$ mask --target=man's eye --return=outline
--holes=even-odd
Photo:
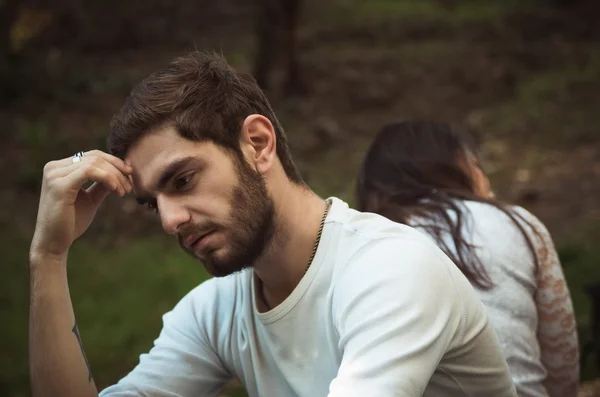
[[[174,187],[178,190],[180,190],[186,187],[186,186],[189,182],[191,178],[191,175],[187,175],[178,178],[174,180]]]
[[[154,210],[152,211],[158,212],[157,202],[147,202],[146,205],[149,210]]]

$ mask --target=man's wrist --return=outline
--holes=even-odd
[[[67,262],[68,252],[60,254],[45,252],[37,250],[31,250],[29,256],[29,264],[31,270],[54,269],[61,269],[66,267]]]

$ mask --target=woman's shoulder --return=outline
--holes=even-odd
[[[483,202],[477,201],[466,200],[461,201],[460,205],[467,209],[474,217],[499,218],[506,218],[510,219],[509,213],[516,217],[519,220],[541,225],[543,224],[535,215],[525,208],[515,205],[500,203],[497,205],[493,203]]]
[[[497,233],[515,233],[522,234],[524,231],[534,242],[537,240],[545,240],[550,238],[549,232],[543,222],[530,211],[520,206],[515,205],[501,204],[501,207],[489,203],[473,201],[465,201],[461,204],[467,209],[472,222],[480,228],[493,230]]]

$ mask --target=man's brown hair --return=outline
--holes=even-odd
[[[173,127],[184,138],[195,141],[211,141],[241,156],[239,144],[239,135],[243,121],[251,114],[259,114],[269,119],[274,128],[276,136],[276,153],[289,179],[296,183],[302,184],[303,180],[292,159],[285,133],[266,97],[251,75],[234,70],[221,55],[214,54],[195,52],[176,59],[165,68],[151,74],[134,88],[121,109],[113,118],[108,139],[108,151],[118,157],[123,158],[131,146],[144,135],[158,128],[168,126]]]

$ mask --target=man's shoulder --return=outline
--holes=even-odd
[[[383,236],[397,236],[406,234],[408,235],[412,234],[414,230],[412,227],[392,221],[389,219],[376,213],[364,212],[351,208],[348,204],[341,200],[334,197],[329,199],[333,200],[333,205],[327,218],[326,224],[334,225],[348,234],[366,237],[379,238]]]
[[[378,214],[358,211],[344,204],[326,221],[331,227],[337,229],[339,245],[338,249],[348,254],[365,253],[388,255],[391,251],[396,252],[401,251],[401,248],[412,247],[412,250],[435,251],[437,247],[421,232],[410,226],[394,222]]]
[[[470,287],[469,282],[446,254],[433,242],[429,236],[413,227],[397,223],[377,214],[362,212],[346,207],[344,211],[340,211],[331,220],[338,229],[339,238],[337,243],[334,276],[334,284],[340,281],[347,272],[355,272],[365,278],[374,277],[378,274],[386,274],[389,278],[412,279],[418,283],[425,283],[428,278],[442,278],[445,283],[449,282],[459,289]]]

